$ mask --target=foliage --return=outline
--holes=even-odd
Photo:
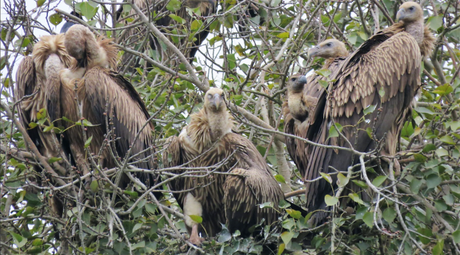
[[[201,248],[184,243],[185,225],[177,204],[168,191],[164,200],[157,201],[137,183],[120,192],[108,181],[123,169],[94,169],[92,176],[81,177],[76,170],[67,177],[53,177],[46,171],[26,144],[24,135],[12,120],[18,118],[12,96],[16,69],[24,55],[30,55],[39,35],[50,34],[65,22],[55,11],[56,1],[38,0],[35,9],[26,9],[25,0],[6,0],[1,27],[1,55],[0,59],[2,106],[0,124],[0,202],[0,254],[31,254],[176,254],[196,250],[207,254],[266,253],[280,254],[318,252],[365,254],[423,253],[442,254],[460,254],[459,204],[460,200],[459,170],[460,144],[459,95],[460,21],[459,2],[453,0],[425,1],[425,18],[437,38],[437,44],[432,56],[423,62],[422,87],[417,103],[401,134],[400,149],[395,160],[375,152],[362,158],[367,161],[373,156],[380,160],[369,161],[363,171],[359,165],[352,175],[339,174],[339,188],[351,182],[367,191],[375,199],[365,200],[362,193],[340,193],[325,197],[327,203],[334,206],[334,215],[326,224],[314,228],[307,223],[312,214],[304,215],[282,203],[280,210],[287,212],[274,227],[257,230],[251,238],[243,238],[237,233],[230,233],[225,228],[216,238],[208,238]],[[65,0],[67,4],[83,15],[84,24],[95,28],[95,32],[113,38],[120,48],[120,59],[134,52],[145,53],[126,66],[120,66],[120,72],[134,84],[152,115],[156,126],[154,137],[157,150],[160,155],[168,137],[177,135],[189,120],[189,115],[201,107],[203,91],[211,85],[225,89],[240,132],[251,140],[265,157],[285,192],[302,188],[299,173],[282,146],[283,118],[281,108],[284,97],[286,77],[294,73],[320,69],[323,60],[308,59],[307,52],[312,45],[331,37],[344,41],[351,51],[355,49],[376,31],[392,24],[400,1],[293,1],[285,0],[263,1],[220,0],[217,14],[203,18],[197,9],[187,10],[194,18],[190,26],[176,14],[182,1],[169,1],[166,7],[148,17],[155,22],[168,15],[174,22],[163,30],[181,53],[188,53],[194,35],[209,26],[211,32],[191,65],[161,40],[156,50],[145,46],[148,37],[133,38],[148,27],[142,20],[131,14],[131,6],[123,5],[122,22],[117,22],[114,16],[118,6],[105,3]],[[46,111],[42,120],[26,128],[42,127],[49,132],[58,130],[46,122]],[[340,206],[339,196],[355,201],[355,208]],[[56,199],[64,203],[63,215],[55,214]],[[62,159],[51,158],[47,161],[53,168]],[[305,196],[298,196],[292,202],[305,204]],[[164,185],[156,188],[166,190],[169,175],[164,175]],[[114,193],[123,194],[123,203],[114,199]],[[57,182],[56,178],[70,184],[64,187]],[[388,169],[378,162],[390,162]],[[158,172],[164,172],[160,161]],[[340,127],[333,130],[338,135]]]

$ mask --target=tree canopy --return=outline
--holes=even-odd
[[[455,0],[421,1],[426,23],[436,37],[436,46],[431,56],[423,60],[421,92],[402,131],[396,164],[390,163],[384,174],[379,170],[389,158],[376,152],[365,153],[360,171],[338,173],[339,188],[352,182],[362,188],[371,190],[375,196],[372,201],[364,201],[359,193],[338,192],[325,198],[327,204],[333,206],[333,214],[326,224],[314,227],[308,224],[311,213],[305,216],[285,203],[279,205],[285,213],[277,222],[245,239],[225,228],[217,237],[209,238],[199,248],[185,241],[186,229],[180,208],[168,190],[168,180],[174,177],[160,160],[167,138],[178,134],[190,120],[190,114],[201,108],[204,94],[211,86],[222,88],[227,93],[228,105],[237,124],[237,132],[251,140],[267,161],[283,192],[292,195],[289,200],[299,205],[305,204],[302,179],[285,148],[284,118],[282,111],[288,77],[293,74],[315,73],[327,77],[330,72],[321,69],[323,59],[309,59],[307,52],[311,47],[328,38],[335,38],[344,42],[350,53],[376,32],[393,24],[401,1],[257,0],[217,0],[217,13],[204,17],[198,8],[186,8],[187,20],[178,15],[184,0],[154,0],[145,16],[130,0],[125,2],[37,0],[33,9],[26,0],[4,0],[2,8],[0,53],[1,89],[0,149],[0,254],[174,254],[192,252],[211,254],[257,254],[271,252],[275,254],[311,254],[322,252],[337,254],[460,254],[460,162],[460,122],[459,118],[460,92],[460,2]],[[65,176],[56,175],[53,163],[63,160],[57,157],[44,159],[28,146],[26,130],[42,126],[45,131],[58,133],[66,131],[46,121],[46,109],[30,127],[20,127],[17,111],[18,103],[13,100],[16,70],[24,56],[30,55],[39,35],[55,34],[65,21],[63,17],[87,26],[96,34],[112,38],[120,50],[118,71],[132,83],[144,101],[155,125],[154,140],[162,184],[154,190],[163,189],[166,199],[159,201],[148,192],[140,194],[134,186],[122,191],[125,204],[121,206],[113,198],[113,176],[120,171],[133,172],[142,170],[124,167],[109,169],[94,167],[92,173],[84,175],[76,168]],[[207,29],[211,30],[191,62],[186,59],[196,35]],[[65,201],[63,215],[55,215],[50,205],[55,196]],[[354,208],[340,206],[339,198],[346,196],[355,202]],[[80,18],[58,8],[66,4],[80,14]],[[72,123],[76,126],[92,125],[88,121]],[[158,24],[168,16],[169,24]],[[200,170],[199,176],[205,176],[208,170]],[[330,181],[330,176],[324,173],[323,178]],[[151,38],[157,38],[152,48]]]

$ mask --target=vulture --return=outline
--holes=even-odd
[[[338,68],[332,70],[331,81],[328,91],[324,90],[320,94],[314,111],[310,112],[307,121],[294,123],[291,127],[286,126],[290,133],[294,133],[316,143],[352,148],[361,152],[367,152],[377,149],[388,155],[395,155],[401,130],[406,119],[410,112],[411,104],[420,86],[420,69],[422,57],[429,55],[433,47],[434,39],[428,28],[424,26],[422,7],[414,2],[406,2],[401,5],[397,15],[397,23],[376,34],[363,43],[358,49],[341,62]],[[336,187],[336,171],[347,171],[348,167],[358,163],[357,157],[353,155],[351,151],[329,149],[317,146],[306,144],[304,150],[297,150],[294,143],[288,143],[290,153],[305,179],[307,208],[310,212],[320,209],[326,209],[324,198],[327,194],[331,195]],[[323,223],[328,212],[323,210],[315,213],[312,218],[314,224]],[[342,127],[341,132],[343,136],[329,138],[329,131],[334,124]],[[311,181],[321,176],[320,172],[332,174],[332,186],[325,180]],[[371,109],[366,115],[363,111],[367,108]]]
[[[67,54],[64,44],[64,34],[43,36],[39,40],[34,46],[32,56],[26,56],[21,62],[17,72],[17,80],[14,92],[15,101],[18,102],[18,111],[19,117],[24,127],[28,130],[28,134],[42,155],[48,158],[55,157],[65,159],[68,152],[68,146],[61,146],[61,142],[59,136],[52,130],[45,132],[43,124],[46,126],[59,126],[58,123],[52,123],[55,116],[60,114],[60,91],[55,89],[59,87],[60,81],[59,73],[66,68],[71,66],[75,60]],[[60,174],[65,175],[65,171],[61,169]]]
[[[76,62],[73,58],[67,54],[64,44],[64,34],[52,35],[42,36],[39,41],[34,46],[32,56],[26,56],[21,62],[17,71],[17,77],[15,86],[13,91],[15,101],[18,106],[18,115],[22,124],[27,130],[28,135],[36,146],[42,156],[46,158],[59,158],[63,159],[51,164],[58,174],[65,177],[69,172],[74,164],[71,154],[71,149],[66,137],[55,133],[55,127],[61,126],[60,121],[54,118],[60,114],[62,100],[60,90],[58,88],[60,84],[60,72],[66,68],[71,66]],[[61,196],[54,195],[49,202],[53,213],[58,216],[61,216],[64,204],[61,200]],[[34,170],[38,173],[42,173],[41,169],[38,165]]]
[[[169,139],[169,144],[163,155],[163,162],[166,167],[176,167],[175,174],[184,174],[187,168],[206,170],[209,174],[193,174],[173,179],[170,183],[170,187],[178,203],[184,212],[186,225],[190,233],[190,241],[198,246],[201,242],[200,232],[204,235],[213,236],[221,230],[221,224],[226,223],[231,234],[238,229],[243,235],[250,235],[251,227],[257,224],[271,224],[280,216],[275,208],[260,208],[259,205],[271,201],[276,209],[279,201],[284,198],[283,192],[271,173],[269,167],[252,142],[240,135],[232,132],[233,124],[232,118],[226,107],[223,89],[212,88],[206,92],[203,108],[198,112],[191,115],[191,122],[182,131],[179,136]],[[194,216],[201,216],[203,223],[199,224],[193,220]]]
[[[287,92],[287,99],[283,105],[283,113],[285,117],[285,123],[284,132],[306,138],[306,132],[314,116],[309,117],[309,113],[314,113],[319,97],[325,90],[319,82],[327,78],[317,74],[313,74],[307,77],[298,74],[289,77]],[[322,42],[315,47],[311,48],[308,53],[309,57],[320,57],[325,59],[322,69],[328,69],[332,73],[336,70],[349,54],[344,43],[334,39],[329,39]],[[304,176],[309,157],[306,151],[306,143],[298,139],[290,137],[286,137],[286,146],[291,157],[295,162],[300,173]]]
[[[163,33],[168,34],[177,33],[179,39],[175,39],[169,36],[168,39],[175,43],[179,49],[187,49],[184,53],[185,57],[192,63],[195,55],[199,47],[209,34],[210,30],[209,28],[210,22],[203,18],[216,14],[217,6],[216,0],[190,0],[180,1],[181,5],[179,10],[173,13],[162,13],[167,10],[164,5],[158,3],[153,0],[134,0],[134,4],[138,6],[145,13],[154,14],[163,16],[156,20],[155,24]],[[140,44],[142,49],[146,50],[145,43],[139,43],[145,40],[146,35],[150,35],[149,42],[150,49],[157,50],[160,54],[166,50],[167,55],[163,56],[163,60],[170,58],[171,50],[162,49],[161,43],[155,37],[143,24],[140,28],[129,30],[120,37],[120,42],[126,45]],[[194,19],[203,20],[203,25],[192,38],[186,34],[184,35],[179,31],[185,29],[191,33],[191,24]],[[122,67],[129,63],[134,64],[131,59],[135,56],[127,56],[122,59]],[[200,17],[193,18],[187,9],[195,9],[198,8]],[[182,24],[171,18],[170,14],[173,14],[183,19],[184,23]],[[117,18],[119,22],[123,20],[121,14],[123,10],[121,6],[117,13]],[[136,11],[130,10],[130,17],[137,17]],[[186,43],[186,47],[178,47]]]
[[[100,165],[105,168],[110,168],[122,166],[124,158],[129,156],[129,162],[139,168],[152,170],[156,168],[155,152],[152,140],[152,134],[154,126],[149,120],[150,116],[141,98],[132,85],[113,69],[116,67],[117,49],[111,44],[111,40],[100,37],[96,39],[93,33],[87,28],[81,25],[74,25],[65,33],[65,47],[68,53],[76,59],[77,65],[60,73],[63,87],[77,89],[70,94],[77,99],[74,105],[79,107],[80,115],[69,119],[76,121],[82,118],[89,121],[90,125],[85,127],[87,140],[91,139],[88,150],[97,157]],[[155,184],[157,180],[156,176],[139,171],[136,176],[148,187]],[[71,135],[72,143],[79,145],[80,155],[85,153],[83,146],[85,142],[81,137]],[[120,185],[123,189],[129,182],[128,176],[123,176]],[[156,197],[161,197],[161,193],[156,193]],[[64,113],[71,117],[71,113]]]
[[[64,33],[72,26],[79,23],[77,23],[70,19],[66,16],[65,15],[66,24],[65,22],[60,31],[60,33]],[[70,14],[77,17],[81,19],[83,17],[80,14],[72,10]]]

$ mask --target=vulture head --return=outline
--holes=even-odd
[[[422,21],[423,23],[423,11],[421,7],[418,3],[409,1],[404,3],[400,6],[399,10],[397,13],[396,20],[398,21],[402,21],[405,23],[417,22]]]
[[[60,33],[66,33],[69,28],[76,24],[78,24],[71,20],[66,16],[63,18],[67,21],[66,22],[62,27],[60,31]],[[77,17],[81,19],[82,18],[81,15],[74,11],[73,10],[70,14]]]
[[[96,39],[94,34],[85,26],[77,24],[70,27],[65,34],[65,47],[68,53],[78,61],[78,67],[84,67],[88,69],[96,66],[115,69],[116,65],[117,51],[115,47],[111,43],[112,40],[101,37]]]
[[[324,41],[315,47],[311,48],[308,52],[308,55],[311,57],[334,58],[339,57],[345,57],[349,54],[346,48],[344,43],[335,39],[329,39]]]
[[[302,92],[307,81],[306,77],[304,75],[296,74],[298,75],[294,75],[289,78],[288,90],[292,91],[294,93],[298,93]]]
[[[227,108],[225,102],[225,96],[223,90],[219,88],[210,88],[207,92],[205,96],[204,106],[207,110],[209,112],[217,113],[222,112],[227,110]]]

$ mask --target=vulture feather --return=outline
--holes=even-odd
[[[20,119],[24,126],[28,129],[28,133],[30,137],[36,145],[42,155],[49,158],[54,157],[62,157],[64,160],[67,152],[61,147],[59,139],[53,131],[45,132],[40,124],[34,128],[32,123],[37,123],[44,118],[46,119],[45,123],[48,127],[55,118],[60,115],[61,96],[59,75],[60,71],[72,65],[73,58],[68,55],[64,46],[64,35],[60,34],[41,37],[40,41],[34,45],[32,56],[26,56],[22,61],[17,72],[17,81],[14,92],[14,97],[16,102],[20,102],[18,111]],[[59,126],[55,122],[53,126]]]
[[[251,226],[261,223],[265,219],[264,224],[270,224],[278,218],[278,212],[271,208],[261,208],[257,205],[267,202],[273,202],[275,208],[284,195],[264,159],[253,144],[243,136],[232,132],[233,122],[230,114],[227,110],[223,90],[216,88],[211,88],[205,95],[204,107],[198,112],[192,115],[190,124],[183,129],[179,136],[170,139],[170,143],[163,157],[164,165],[170,167],[178,166],[180,167],[208,169],[208,171],[216,171],[209,175],[177,178],[170,182],[170,188],[174,191],[184,191],[174,194],[185,215],[185,222],[189,231],[191,231],[190,241],[196,244],[202,243],[197,233],[201,232],[208,236],[213,236],[221,230],[221,224],[225,222],[231,232],[238,230],[243,234],[249,234]],[[192,220],[191,215],[203,217],[200,225]],[[184,173],[185,169],[176,171],[178,175]],[[219,174],[215,172],[230,173],[232,175]]]
[[[313,74],[307,77],[299,75],[292,75],[289,79],[287,94],[287,99],[283,105],[283,113],[285,117],[285,125],[284,132],[296,135],[300,137],[306,137],[306,133],[315,116],[310,116],[310,113],[314,113],[320,96],[325,90],[319,82],[327,78],[317,74]],[[336,70],[349,54],[344,44],[336,39],[329,39],[322,42],[309,50],[309,56],[325,58],[323,69],[329,69],[332,73]],[[286,146],[291,157],[296,164],[303,177],[309,158],[307,150],[306,143],[298,139],[290,137],[286,137]]]
[[[209,28],[210,22],[200,17],[206,17],[214,15],[217,9],[216,0],[182,0],[180,9],[170,14],[160,13],[166,10],[164,5],[152,0],[134,0],[134,4],[138,6],[144,13],[157,13],[163,16],[155,21],[155,25],[163,32],[168,34],[175,33],[181,34],[181,30],[186,29],[190,34],[195,33],[192,39],[189,39],[189,34],[176,42],[176,46],[180,49],[186,49],[184,52],[185,57],[189,59],[191,64],[199,47],[209,34],[210,30]],[[150,49],[157,50],[159,53],[166,52],[167,56],[163,56],[163,60],[171,57],[172,52],[165,49],[161,50],[161,46],[159,42],[146,26],[140,26],[140,28],[131,29],[126,32],[120,37],[120,41],[127,45],[139,45],[143,49],[147,49],[144,43],[140,43],[145,40],[146,35],[150,36],[149,41]],[[203,20],[203,24],[196,33],[191,30],[191,24],[194,19]],[[126,67],[126,64],[131,63],[134,56],[127,56],[122,59],[122,65]],[[199,17],[193,18],[187,9],[198,9]],[[183,20],[183,23],[178,22],[169,15],[174,14]],[[121,18],[122,8],[118,9],[118,21],[124,20]],[[135,10],[131,10],[129,17],[137,17]],[[168,39],[174,42],[174,38],[168,37]],[[185,47],[181,46],[185,44]]]
[[[406,2],[400,6],[397,16],[399,22],[371,37],[349,56],[331,76],[332,82],[329,92],[324,91],[318,98],[318,103],[316,109],[311,115],[313,119],[306,129],[304,137],[316,143],[346,147],[352,147],[359,152],[368,152],[374,149],[379,149],[382,143],[384,152],[395,156],[400,133],[410,109],[411,104],[420,86],[420,68],[422,57],[429,54],[433,46],[434,39],[428,29],[423,22],[423,12],[419,4],[412,2]],[[358,162],[351,152],[342,150],[334,150],[306,144],[305,154],[296,156],[309,158],[303,172],[304,178],[308,182],[320,176],[320,172],[327,173],[333,173],[337,171],[347,171],[348,167]],[[335,183],[336,179],[333,174],[333,187],[324,180],[305,183],[306,189],[307,209],[311,211],[326,208],[324,197],[327,193],[332,195],[332,189],[336,187]],[[349,142],[341,137],[328,138],[330,128],[334,123],[339,124],[343,127],[342,134]],[[313,217],[316,223],[322,222],[327,215],[327,212],[317,212]],[[365,115],[364,110],[370,106],[376,106],[375,110]],[[366,130],[372,130],[369,135]]]
[[[14,88],[14,98],[18,105],[18,114],[23,126],[27,129],[28,135],[37,147],[41,155],[47,158],[61,158],[63,159],[52,164],[57,171],[62,176],[66,176],[70,170],[72,162],[72,158],[68,158],[70,151],[69,144],[65,136],[62,138],[56,134],[54,129],[45,132],[45,126],[51,126],[58,127],[61,123],[56,116],[60,116],[61,112],[61,106],[66,102],[61,96],[59,73],[64,69],[72,65],[76,61],[67,54],[64,45],[64,34],[45,36],[41,37],[39,42],[34,45],[32,56],[26,56],[22,61],[17,71],[17,81]],[[53,212],[59,216],[62,212],[63,203],[59,201],[59,196],[54,196],[50,201]],[[36,171],[41,173],[41,168],[37,166]]]
[[[67,88],[76,88],[76,95],[78,108],[81,113],[81,117],[89,121],[92,125],[87,127],[86,138],[93,137],[88,149],[95,155],[99,155],[99,160],[102,166],[109,168],[120,166],[120,161],[129,155],[129,161],[139,168],[152,170],[156,168],[156,163],[152,141],[153,124],[149,120],[150,116],[141,98],[133,86],[119,74],[113,70],[116,65],[117,49],[111,44],[111,40],[100,37],[96,39],[93,33],[87,28],[81,25],[74,25],[67,32],[65,36],[65,45],[68,53],[77,60],[78,65],[61,73],[61,79]],[[138,172],[137,177],[148,186],[155,184],[156,178],[151,174]],[[83,137],[76,137],[73,143],[81,145],[79,150],[83,150],[84,140],[78,141]],[[129,181],[126,175],[122,179],[121,187],[126,187]],[[158,197],[162,194],[154,194]]]

